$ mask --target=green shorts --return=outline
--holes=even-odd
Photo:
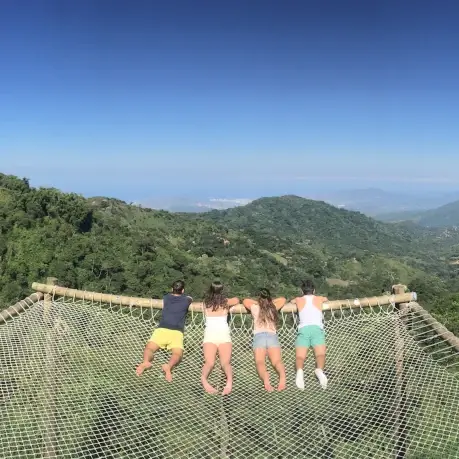
[[[320,345],[325,345],[325,334],[324,330],[320,327],[316,325],[308,325],[299,329],[297,333],[296,343],[296,347],[312,347]]]

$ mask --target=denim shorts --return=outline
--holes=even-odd
[[[276,333],[264,332],[254,334],[253,339],[253,349],[261,348],[265,349],[275,347],[280,347],[279,341]]]

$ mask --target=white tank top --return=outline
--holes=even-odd
[[[299,328],[310,325],[316,325],[323,329],[323,320],[322,311],[318,307],[314,305],[314,295],[306,295],[304,297],[306,302],[305,305],[301,311],[299,311]]]

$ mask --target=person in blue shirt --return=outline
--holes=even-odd
[[[168,382],[172,382],[172,369],[181,361],[183,354],[183,337],[186,315],[192,302],[192,297],[184,295],[185,283],[181,280],[173,282],[172,291],[163,297],[163,305],[162,316],[159,324],[148,341],[144,349],[143,362],[137,367],[136,372],[138,376],[141,376],[145,370],[151,368],[154,355],[159,349],[171,350],[171,357],[167,364],[162,365],[162,369]]]

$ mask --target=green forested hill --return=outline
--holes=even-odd
[[[29,294],[31,283],[51,275],[58,277],[61,284],[81,289],[155,297],[161,297],[174,278],[186,278],[189,292],[196,298],[201,298],[210,280],[218,276],[227,283],[232,295],[252,295],[261,286],[269,286],[276,294],[295,295],[299,282],[308,276],[314,278],[324,293],[332,297],[375,294],[388,289],[395,282],[407,283],[431,301],[453,289],[457,266],[448,262],[448,257],[455,251],[459,239],[455,233],[445,234],[422,229],[414,225],[391,225],[378,222],[359,213],[341,210],[327,204],[291,196],[261,199],[243,207],[203,214],[177,214],[138,208],[113,199],[101,198],[86,199],[74,194],[66,194],[54,189],[34,189],[24,180],[0,174],[0,304],[5,306]]]

